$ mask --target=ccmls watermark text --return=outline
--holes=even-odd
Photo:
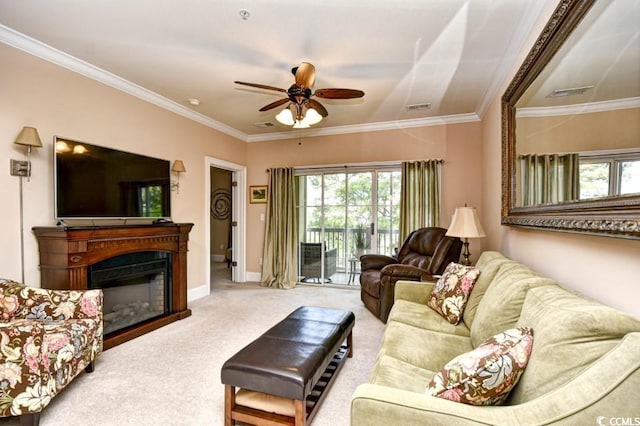
[[[596,423],[600,426],[640,426],[640,417],[610,417],[600,416],[596,418]]]

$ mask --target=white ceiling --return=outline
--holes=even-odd
[[[608,0],[596,3],[587,14],[518,102],[518,106],[530,109],[538,109],[541,114],[550,114],[555,107],[558,112],[569,112],[568,106],[577,111],[581,108],[591,111],[599,108],[603,110],[621,107],[640,107],[640,1]],[[548,96],[556,89],[586,88],[585,92],[559,97]]]
[[[316,66],[315,89],[329,87],[360,89],[365,92],[364,98],[348,100],[320,100],[330,115],[310,131],[313,135],[423,125],[436,122],[477,120],[514,68],[525,39],[546,3],[556,4],[557,0],[333,0],[313,1],[265,0],[0,0],[0,40],[122,89],[247,141],[274,139],[294,134],[292,130],[277,123],[273,117],[281,108],[259,113],[259,108],[282,97],[281,93],[234,85],[234,79],[286,88],[294,82],[290,69],[305,60]],[[407,111],[406,105],[431,102],[431,110]],[[188,104],[190,97],[202,102],[197,108]],[[241,19],[240,9],[251,11],[248,19]],[[274,127],[264,128],[255,125],[264,122],[275,123]]]

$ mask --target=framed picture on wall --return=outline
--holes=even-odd
[[[250,198],[249,196],[250,203],[267,203],[267,188],[269,188],[266,185],[262,186],[249,186],[250,192]]]

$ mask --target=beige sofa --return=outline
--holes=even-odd
[[[434,284],[399,281],[396,285],[395,302],[390,314],[375,367],[368,383],[359,386],[352,397],[351,410],[351,425],[458,425],[477,424],[500,425],[594,425],[621,418],[632,424],[640,424],[640,320],[566,289],[550,279],[539,276],[524,265],[513,261],[496,252],[484,252],[476,265],[481,271],[459,324],[452,325],[425,304]],[[505,404],[500,406],[473,406],[425,395],[425,387],[434,375],[451,359],[476,347],[487,338],[515,326],[530,326],[533,330],[533,347],[529,363]],[[602,284],[615,291],[615,282]]]

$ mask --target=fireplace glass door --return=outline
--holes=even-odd
[[[157,317],[168,314],[170,305],[171,271],[171,258],[170,253],[153,251],[126,254],[114,257],[95,264],[89,267],[89,288],[103,290],[104,298],[104,336]]]

